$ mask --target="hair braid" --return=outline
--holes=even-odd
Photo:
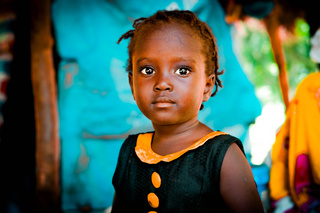
[[[135,30],[129,30],[129,31],[122,35],[117,42],[118,45],[120,43],[122,39],[127,39],[133,37],[134,35]]]

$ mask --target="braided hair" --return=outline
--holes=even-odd
[[[218,71],[219,67],[218,58],[217,47],[214,36],[209,26],[204,22],[199,19],[193,12],[186,10],[176,10],[170,11],[162,10],[164,11],[159,11],[150,17],[148,18],[140,18],[135,20],[133,24],[134,30],[130,30],[121,36],[117,43],[119,44],[121,40],[130,38],[130,41],[128,47],[129,56],[127,68],[126,70],[130,72],[132,71],[132,56],[134,52],[135,46],[138,39],[143,36],[144,29],[152,28],[153,25],[159,24],[174,23],[181,24],[187,26],[194,32],[203,40],[203,53],[206,58],[206,73],[208,76],[215,73],[215,89],[211,95],[211,97],[215,95],[218,91],[218,87],[222,87],[222,83],[220,79],[219,80],[219,75],[223,74],[225,70]]]

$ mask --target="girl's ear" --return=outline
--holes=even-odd
[[[133,77],[132,72],[129,72],[128,74],[128,78],[131,90],[134,100],[135,100],[134,90],[133,85]]]
[[[211,75],[207,76],[207,77],[204,93],[203,98],[203,102],[204,102],[208,101],[211,96],[212,92],[214,88],[215,82],[215,75],[213,72]]]

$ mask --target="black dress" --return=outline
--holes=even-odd
[[[173,213],[184,212],[200,213],[209,212],[228,212],[220,195],[219,187],[220,181],[220,172],[222,163],[227,150],[232,143],[236,143],[242,151],[244,153],[242,144],[240,140],[232,136],[226,134],[224,135],[219,135],[207,140],[204,144],[192,150],[189,150],[176,159],[168,162],[161,161],[153,164],[141,162],[135,151],[138,135],[130,135],[125,141],[121,148],[115,173],[112,180],[116,193],[117,201],[119,209],[111,211],[114,212],[137,212],[141,213],[154,212]],[[154,184],[151,177],[155,173],[161,180],[160,185]]]

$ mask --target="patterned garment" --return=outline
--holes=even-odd
[[[276,136],[276,140],[272,148],[272,164],[270,174],[270,183],[269,183],[271,199],[275,202],[280,201],[287,197],[291,198],[294,207],[287,211],[311,212],[314,211],[319,211],[320,191],[320,73],[313,73],[308,76],[298,85],[295,97],[291,101],[286,113],[286,119]]]

